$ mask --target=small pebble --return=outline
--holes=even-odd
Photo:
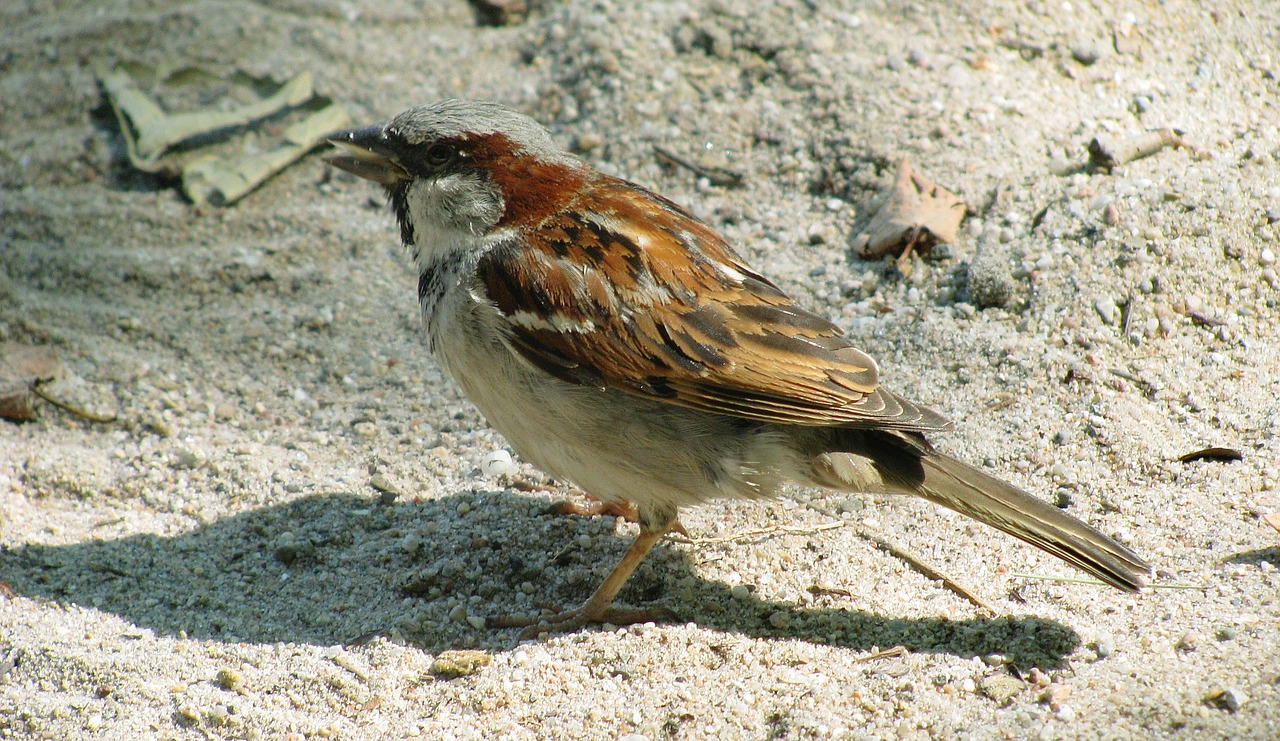
[[[1095,649],[1097,656],[1101,659],[1110,656],[1114,651],[1114,641],[1109,635],[1102,635],[1096,640]]]
[[[487,476],[493,477],[514,475],[517,471],[517,467],[514,462],[510,453],[504,450],[498,450],[485,454],[480,463],[481,471]]]
[[[180,469],[193,469],[198,468],[204,464],[205,460],[204,456],[199,452],[189,449],[181,449],[175,454],[174,467]]]
[[[1116,226],[1120,221],[1120,207],[1114,203],[1108,203],[1103,210],[1103,218],[1105,223],[1110,226]]]
[[[1109,298],[1100,298],[1095,303],[1095,309],[1103,321],[1108,325],[1115,325],[1119,318],[1119,308],[1113,300]]]
[[[299,551],[294,534],[289,531],[284,531],[277,536],[276,547],[274,551],[274,555],[276,559],[286,566],[291,565],[298,557]]]
[[[1263,266],[1269,266],[1275,264],[1276,260],[1276,254],[1269,248],[1265,248],[1260,252],[1259,261]]]
[[[459,604],[450,610],[448,617],[453,622],[462,622],[469,616],[465,605]]]
[[[238,670],[228,667],[220,668],[217,675],[217,683],[228,690],[237,691],[244,686],[244,677]]]
[[[792,618],[791,614],[786,611],[777,611],[770,615],[769,622],[774,628],[783,629],[787,627],[791,624]]]
[[[1070,51],[1073,58],[1079,63],[1085,66],[1090,66],[1096,63],[1103,56],[1103,48],[1100,43],[1090,40],[1083,40],[1070,44]]]
[[[1009,703],[1020,693],[1025,689],[1025,683],[1014,677],[1003,673],[999,673],[983,678],[980,683],[981,693],[1000,705],[1005,705]]]
[[[1202,641],[1201,636],[1195,631],[1187,631],[1178,641],[1175,647],[1178,650],[1185,652],[1194,651]]]
[[[382,473],[376,473],[370,478],[369,485],[380,493],[379,503],[384,506],[392,505],[400,493],[399,489]]]
[[[968,275],[969,302],[977,308],[1003,307],[1012,303],[1016,289],[1013,277],[1001,252],[987,247],[979,247],[978,252],[969,268]]]
[[[576,146],[579,151],[584,152],[589,152],[602,146],[604,142],[600,135],[592,133],[586,133],[579,135],[576,141]]]
[[[1217,638],[1222,641],[1227,641],[1234,640],[1238,635],[1238,631],[1233,627],[1224,627],[1218,631]]]
[[[1235,687],[1215,688],[1206,697],[1206,702],[1234,713],[1238,711],[1250,699],[1243,691]]]
[[[190,724],[199,723],[201,716],[199,708],[191,703],[183,703],[176,708],[176,712],[179,717],[180,721]]]
[[[1026,676],[1026,681],[1036,688],[1044,688],[1051,684],[1051,678],[1042,670],[1037,667],[1032,667]]]
[[[1066,701],[1072,695],[1072,686],[1060,683],[1051,683],[1045,689],[1041,696],[1042,701],[1048,704],[1051,710],[1056,712],[1065,706]]]
[[[492,662],[492,656],[482,651],[474,650],[449,650],[441,653],[432,663],[429,670],[432,674],[445,679],[451,679],[476,674]]]
[[[738,584],[731,588],[730,593],[733,598],[744,601],[750,599],[752,594],[752,591],[748,585]]]

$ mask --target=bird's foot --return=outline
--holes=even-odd
[[[585,503],[581,503],[570,500],[562,500],[553,503],[548,510],[551,514],[565,516],[582,516],[586,517],[603,516],[621,517],[630,522],[639,522],[636,507],[627,501],[604,501],[591,498]]]
[[[563,500],[552,503],[548,510],[549,514],[564,516],[582,516],[586,517],[603,516],[621,517],[627,522],[640,523],[638,512],[636,508],[632,503],[624,501],[603,501],[587,496],[588,502],[582,503],[569,500]],[[688,532],[678,519],[668,527],[668,531],[677,533],[688,537]]]

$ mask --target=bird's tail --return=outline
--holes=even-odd
[[[1085,523],[1014,486],[962,462],[933,450],[920,436],[900,434],[850,431],[843,449],[850,452],[828,452],[812,458],[817,482],[834,488],[914,494],[992,526],[1040,548],[1111,585],[1127,591],[1137,591],[1150,573],[1150,566],[1134,552]]]
[[[1128,591],[1138,591],[1151,568],[1134,552],[1085,523],[1009,484],[964,463],[939,453],[932,453],[921,458],[925,474],[919,489],[920,496],[985,523],[1038,547],[1115,587]]]

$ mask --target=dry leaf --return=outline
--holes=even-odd
[[[894,184],[887,200],[863,232],[853,239],[852,247],[864,259],[874,259],[890,253],[896,254],[900,272],[906,274],[909,270],[909,259],[912,252],[926,253],[938,243],[955,243],[958,227],[966,212],[966,206],[957,196],[921,175],[913,173],[907,158],[903,157],[900,162]]]
[[[56,352],[50,348],[12,343],[0,344],[0,417],[16,421],[29,421],[35,418],[33,386],[40,382],[54,379],[62,373],[62,364]]]

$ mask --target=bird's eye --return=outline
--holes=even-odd
[[[437,143],[428,148],[425,155],[427,163],[434,166],[441,166],[451,162],[455,155],[456,150],[447,144],[441,143]]]

